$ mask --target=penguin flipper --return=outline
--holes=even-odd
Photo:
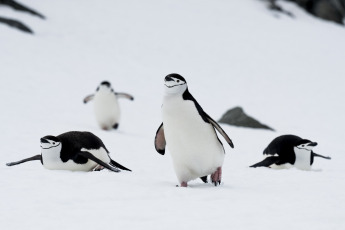
[[[116,92],[115,91],[115,95],[119,98],[125,98],[130,100],[134,100],[134,97],[131,95],[126,93]]]
[[[92,94],[93,95],[89,95],[84,98],[83,101],[85,104],[90,101],[94,98],[94,95]]]
[[[267,167],[271,166],[271,165],[276,163],[279,162],[279,158],[278,157],[270,156],[272,157],[268,157],[263,160],[262,161],[255,164],[249,167],[257,168],[255,167]]]
[[[325,159],[329,159],[330,161],[331,157],[327,156],[322,156],[324,155],[317,154],[313,152],[312,153],[314,157],[320,157]]]
[[[116,168],[111,165],[104,162],[97,158],[93,155],[90,153],[86,151],[82,151],[77,154],[81,156],[82,156],[97,163],[102,166],[114,172],[120,172],[120,170]]]
[[[207,119],[216,130],[217,128],[217,130],[224,138],[231,147],[234,148],[233,142],[232,141],[229,137],[216,121],[213,120],[208,114],[204,113]]]
[[[29,161],[40,160],[42,163],[42,156],[40,155],[35,155],[35,156],[28,158],[15,162],[6,163],[7,166],[12,166],[16,165]]]
[[[166,154],[165,153],[166,139],[165,141],[164,129],[163,122],[159,127],[156,133],[155,140],[154,142],[156,151],[162,155]]]
[[[113,166],[123,170],[131,171],[133,171],[129,169],[120,164],[115,161],[111,159],[110,165],[111,164]]]

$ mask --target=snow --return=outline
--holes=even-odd
[[[345,225],[344,213],[345,209],[345,175],[343,145],[344,115],[344,76],[345,32],[344,27],[310,16],[292,4],[281,2],[286,9],[294,13],[295,18],[268,11],[262,1],[250,0],[232,1],[182,0],[72,1],[20,0],[25,4],[45,14],[47,21],[0,6],[0,15],[21,19],[35,31],[34,37],[0,24],[0,95],[1,99],[0,193],[1,197],[0,214],[0,229],[91,229],[100,228],[153,229],[295,229],[343,229]],[[242,105],[247,113],[278,131],[255,130],[222,125],[234,143],[235,149],[225,146],[227,154],[223,169],[223,181],[221,186],[215,187],[197,180],[190,182],[189,188],[178,188],[169,153],[163,156],[155,152],[153,141],[156,130],[161,122],[160,108],[163,94],[163,78],[174,71],[187,79],[190,91],[209,115],[218,120],[227,109]],[[116,161],[134,171],[115,173],[104,171],[90,173],[46,170],[36,161],[8,168],[5,163],[22,159],[40,153],[39,138],[48,135],[57,135],[71,130],[90,131],[102,139]],[[333,157],[330,161],[316,157],[312,171],[288,170],[253,169],[248,166],[261,160],[263,150],[274,137],[289,133],[298,135],[319,143],[314,152]],[[118,131],[105,132],[98,128],[91,105],[81,103],[84,96],[91,94],[102,80],[110,80],[116,91],[131,93],[135,101],[121,100],[122,118]]]

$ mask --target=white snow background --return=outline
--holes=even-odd
[[[0,15],[20,19],[34,30],[34,36],[0,25],[0,95],[1,99],[0,192],[0,229],[7,229],[256,229],[324,229],[345,229],[344,103],[345,93],[345,28],[309,15],[292,4],[282,3],[286,9],[295,13],[295,18],[269,11],[260,0],[128,0],[124,1],[106,0],[93,1],[89,0],[20,0],[48,17],[44,20],[0,6]],[[221,124],[236,146],[232,150],[220,136],[226,150],[222,184],[218,188],[198,180],[190,182],[188,188],[175,187],[177,183],[169,153],[162,157],[155,151],[153,142],[156,131],[161,122],[160,108],[162,100],[164,76],[175,71],[186,78],[190,91],[209,115],[218,120],[227,109],[240,105],[250,115],[276,129],[276,132],[235,127]],[[5,163],[40,154],[40,136],[60,134],[71,130],[90,131],[100,137],[110,151],[113,159],[134,171],[115,173],[109,171],[89,172],[51,171],[43,168],[40,162],[31,162],[8,168]],[[261,160],[263,150],[274,137],[285,134],[294,134],[320,143],[314,149],[316,153],[331,156],[331,161],[316,157],[312,171],[288,170],[253,169],[248,166]],[[109,80],[116,91],[130,93],[135,97],[135,101],[121,100],[122,119],[118,131],[103,132],[96,124],[92,103],[84,105],[81,99],[94,92],[102,80]]]

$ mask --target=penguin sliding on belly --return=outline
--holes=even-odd
[[[115,172],[120,172],[120,169],[130,171],[131,170],[121,165],[110,158],[109,152],[100,138],[89,132],[70,131],[57,136],[46,136],[41,139],[41,154],[15,162],[5,164],[11,166],[34,160],[40,160],[43,166],[48,169],[57,170],[86,171],[90,171],[94,170],[97,171],[106,168]]]
[[[225,151],[221,142],[218,138],[215,129],[222,135],[229,145],[233,148],[233,144],[231,140],[221,127],[205,112],[191,94],[189,93],[186,80],[181,76],[177,74],[171,74],[165,77],[165,94],[163,99],[162,112],[163,123],[159,127],[156,133],[155,142],[155,147],[157,152],[164,156],[166,144],[172,157],[174,169],[181,187],[187,187],[188,181],[198,178],[200,178],[207,184],[207,176],[211,174],[211,181],[216,186],[220,184]]]
[[[94,101],[94,110],[97,122],[101,128],[105,130],[116,129],[118,128],[120,119],[120,108],[117,99],[122,98],[126,98],[134,101],[134,97],[126,93],[115,92],[112,88],[110,83],[104,80],[98,87],[95,94],[90,95],[84,98],[83,102],[86,103],[92,100]]]
[[[265,159],[262,161],[255,164],[249,167],[267,167],[277,169],[284,169],[288,168],[295,167],[302,170],[310,170],[312,165],[314,161],[314,157],[321,157],[327,159],[331,159],[330,157],[326,157],[315,153],[311,150],[318,144],[307,139],[303,139],[297,136],[293,135],[283,135],[276,138],[267,146],[263,152]]]

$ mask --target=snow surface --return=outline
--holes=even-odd
[[[96,1],[78,0],[20,0],[48,17],[46,21],[6,7],[0,7],[0,15],[21,19],[35,31],[34,36],[20,32],[0,23],[0,95],[1,99],[0,194],[0,229],[249,229],[345,229],[344,123],[345,29],[333,23],[314,18],[292,4],[283,3],[285,8],[296,14],[295,18],[268,11],[262,1],[252,0],[178,0],[130,0],[122,1],[100,0]],[[197,180],[190,182],[189,188],[178,188],[169,153],[163,156],[155,152],[153,141],[156,130],[161,122],[160,109],[163,91],[163,78],[174,71],[187,79],[190,91],[209,115],[218,120],[227,109],[242,105],[247,113],[275,128],[277,132],[222,126],[234,142],[235,148],[225,147],[227,153],[223,169],[223,183],[218,188]],[[70,130],[89,130],[102,139],[114,159],[134,171],[115,173],[104,170],[90,173],[46,170],[36,161],[8,168],[5,163],[22,159],[40,153],[39,138],[48,134],[57,135]],[[330,161],[316,158],[312,171],[288,170],[253,169],[248,166],[261,160],[263,150],[274,137],[289,133],[310,139],[319,143],[314,152],[333,157]],[[116,90],[134,95],[135,101],[121,100],[122,120],[118,131],[105,132],[99,129],[95,120],[92,105],[82,103],[83,97],[93,92],[102,80],[110,80]]]

